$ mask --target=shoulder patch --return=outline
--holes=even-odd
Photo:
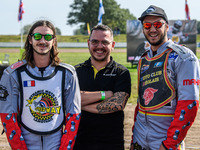
[[[67,69],[73,73],[75,72],[75,68],[71,65],[65,63],[61,63],[58,65]]]
[[[177,54],[181,57],[179,58],[185,59],[191,56],[190,55],[190,54],[187,49],[183,46],[173,43],[170,43],[166,46],[168,47],[175,51],[176,53],[177,51]]]
[[[11,73],[17,69],[18,68],[26,64],[27,63],[26,60],[21,60],[23,61],[19,61],[13,64],[5,70],[8,72]]]

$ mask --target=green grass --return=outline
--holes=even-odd
[[[89,36],[87,35],[79,35],[67,36],[63,36],[57,35],[57,41],[60,42],[86,42]],[[21,42],[21,36],[19,35],[0,35],[0,42]],[[117,42],[126,42],[126,34],[119,34],[121,35],[114,36],[114,40]],[[197,37],[197,42],[200,42],[200,34],[198,34]],[[24,35],[23,38],[24,43],[26,39],[26,37],[28,35]]]
[[[63,36],[57,35],[56,38],[57,36],[57,41],[60,42],[87,42],[87,41],[89,37],[88,35],[79,35],[67,36]],[[19,35],[0,35],[0,42],[21,42],[21,36]],[[115,41],[118,42],[126,42],[126,34],[122,34],[120,35],[114,36]],[[23,41],[25,42],[27,35],[24,35],[23,37]]]
[[[112,55],[115,61],[125,66],[129,69],[131,75],[132,83],[132,93],[129,99],[129,103],[136,103],[137,93],[137,71],[136,66],[131,67],[131,63],[126,62],[126,53],[112,53]],[[90,56],[90,54],[88,53],[69,53],[63,53],[63,52],[59,54],[59,56],[63,62],[70,64],[74,66],[75,65],[83,62],[89,58]],[[20,59],[19,53],[7,53],[3,52],[5,53],[0,53],[0,60],[3,60],[5,55],[6,54],[10,55],[9,56],[10,65],[14,63]],[[0,50],[1,52],[1,48]]]
[[[132,86],[131,90],[131,95],[128,102],[134,104],[136,103],[137,97],[137,67],[135,64],[132,68],[131,64],[126,61],[127,54],[126,53],[122,53],[118,52],[120,53],[111,53],[115,61],[123,65],[129,69],[131,76],[131,82]],[[59,56],[63,62],[70,64],[74,66],[75,65],[83,62],[89,58],[91,54],[82,52],[78,53],[63,53],[63,52],[59,54]],[[10,64],[12,64],[16,62],[20,58],[19,53],[0,53],[0,60],[3,60],[5,55],[5,54],[9,54],[9,58]],[[197,57],[200,58],[200,52],[197,52]],[[1,52],[1,48],[0,50]]]

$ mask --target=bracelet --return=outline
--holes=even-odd
[[[101,101],[105,100],[105,91],[100,91],[101,95],[101,99],[99,100],[103,100]]]

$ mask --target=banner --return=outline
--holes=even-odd
[[[133,64],[137,64],[141,56],[145,51],[145,49],[149,49],[150,48],[150,44],[148,42],[145,38],[143,34],[143,28],[141,22],[138,20],[127,20],[127,62],[131,62]],[[196,54],[196,41],[197,25],[197,21],[195,20],[169,20],[169,30],[167,34],[170,39],[175,42],[175,43],[184,45],[190,49]]]

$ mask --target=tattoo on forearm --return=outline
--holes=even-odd
[[[121,110],[123,110],[126,104],[129,97],[129,94],[125,92],[118,92],[114,94],[114,96],[105,100],[96,106],[96,110],[97,109],[99,113],[110,112],[115,112]]]

